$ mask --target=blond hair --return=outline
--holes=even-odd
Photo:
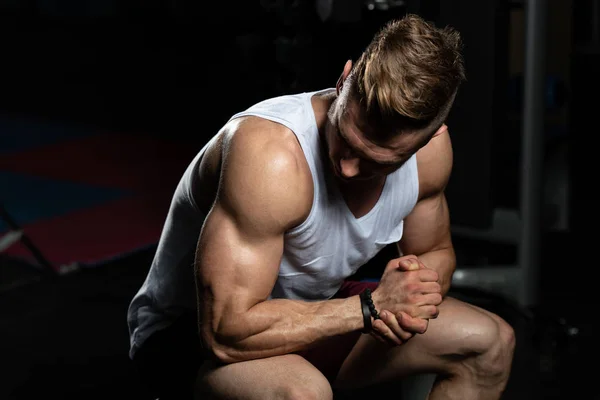
[[[431,23],[413,14],[409,14],[399,19],[388,22],[374,37],[353,67],[351,75],[353,93],[358,100],[369,121],[386,125],[402,121],[402,126],[409,130],[439,127],[447,117],[458,88],[465,77],[461,38],[459,32],[450,27],[437,28]]]

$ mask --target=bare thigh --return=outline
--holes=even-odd
[[[453,298],[447,297],[440,306],[439,317],[430,321],[427,331],[421,335],[416,335],[403,345],[393,347],[383,344],[369,335],[362,335],[342,365],[333,386],[341,388],[360,387],[390,381],[416,373],[442,373],[451,371],[455,366],[458,359],[480,351],[485,351],[490,345],[495,333],[507,325],[500,317],[481,308]]]
[[[231,399],[248,400],[291,399],[300,398],[330,400],[334,397],[329,382],[321,372],[303,357],[294,354],[280,356],[231,364],[217,367],[208,362],[200,369],[196,385],[196,399]]]

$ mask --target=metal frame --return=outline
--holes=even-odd
[[[546,37],[546,12],[547,2],[543,0],[525,0],[526,25],[522,135],[522,152],[520,176],[520,198],[519,209],[507,213],[502,210],[497,210],[491,231],[484,232],[462,227],[454,227],[453,232],[458,235],[497,239],[505,241],[512,237],[518,249],[518,259],[516,265],[463,268],[459,266],[455,272],[452,283],[454,287],[474,287],[497,293],[517,302],[521,307],[528,308],[538,306],[540,299],[540,258],[542,193],[543,185],[543,148],[545,55]]]
[[[10,229],[9,233],[4,234],[10,236],[11,244],[17,241],[19,241],[25,245],[39,264],[42,269],[41,271],[50,275],[56,275],[57,271],[52,264],[43,254],[39,248],[34,244],[8,212],[2,203],[0,201],[0,217],[6,222]],[[8,246],[8,239],[5,244]],[[36,266],[37,269],[40,269]]]

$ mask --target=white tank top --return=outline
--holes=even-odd
[[[314,187],[313,204],[308,217],[303,223],[285,234],[283,255],[278,276],[270,297],[296,299],[309,301],[327,299],[335,294],[345,280],[387,245],[401,239],[403,230],[403,220],[414,207],[418,196],[418,178],[416,160],[414,155],[400,168],[387,177],[383,190],[375,206],[364,216],[356,218],[349,209],[336,185],[331,180],[329,166],[323,164],[321,143],[311,103],[312,95],[319,92],[308,92],[299,94],[281,96],[263,101],[242,112],[235,114],[231,119],[249,115],[261,117],[284,125],[294,132],[303,150],[311,171]],[[210,142],[204,146],[185,171],[175,192],[148,276],[129,306],[128,319],[130,335],[130,357],[151,333],[167,326],[185,311],[197,312],[193,271],[194,253],[205,215],[199,211],[191,194],[192,173]]]

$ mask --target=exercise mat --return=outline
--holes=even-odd
[[[80,267],[93,267],[157,243],[173,191],[183,171],[199,147],[181,139],[156,134],[150,135],[139,132],[110,132],[94,127],[69,125],[23,117],[0,116],[0,201],[4,209],[30,241],[58,272]],[[40,264],[24,240],[19,240],[3,250],[3,254],[35,264]],[[0,238],[13,229],[4,217],[0,222]]]

